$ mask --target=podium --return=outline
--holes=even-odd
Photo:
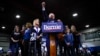
[[[50,56],[57,56],[57,52],[56,45],[56,40],[54,35],[52,34],[49,35],[50,41]]]
[[[49,35],[48,37],[50,41],[49,43],[49,47],[50,47],[48,51],[50,52],[50,55],[48,56],[57,56],[57,48],[56,44],[57,46],[56,41],[56,37],[58,36],[56,36],[58,32],[63,32],[63,24],[60,22],[51,23],[43,22],[42,25],[42,32],[50,34]]]

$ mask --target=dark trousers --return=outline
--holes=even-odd
[[[31,55],[36,56],[36,41],[31,41],[29,45],[29,56],[33,56]],[[33,51],[33,52],[32,53],[32,51]]]
[[[65,45],[64,47],[65,43],[63,40],[59,40],[58,42],[59,46],[59,50],[61,50],[59,52],[60,56],[62,56],[66,55],[66,49],[65,51],[66,47]],[[63,50],[64,50],[64,51],[63,52]]]
[[[50,56],[50,40],[48,36],[46,39],[46,40],[47,52],[47,56]]]
[[[24,56],[24,47],[22,43],[22,41],[19,42],[19,47],[21,50],[21,56]]]
[[[75,54],[73,46],[67,46],[67,52],[68,56],[75,56]]]
[[[79,54],[79,43],[74,43],[74,50],[76,55],[78,56]]]
[[[41,47],[40,40],[36,40],[36,47],[38,55],[39,56],[43,55],[41,53]]]
[[[29,41],[24,41],[24,55],[27,56],[29,55]]]
[[[18,48],[18,43],[12,43],[11,42],[10,47],[12,53],[11,56],[18,56],[18,52],[19,46]]]

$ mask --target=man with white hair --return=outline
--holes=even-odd
[[[45,4],[46,6],[45,2],[42,2],[41,6],[42,4],[42,10],[43,16],[46,21],[47,22],[52,23],[57,22],[61,22],[61,20],[60,19],[56,20],[55,19],[55,14],[53,13],[49,13],[49,15],[47,15],[45,7]],[[50,38],[48,37],[49,35],[49,33],[43,33],[44,36],[43,37],[47,38],[46,39],[47,52],[47,56],[51,55],[50,54]],[[57,36],[57,34],[53,34],[55,35],[56,38]],[[54,39],[56,39],[55,42],[57,42],[57,38]],[[45,36],[46,36],[47,37],[45,37]]]
[[[56,22],[60,20],[60,19],[56,21],[55,18],[55,14],[53,13],[49,13],[49,15],[47,15],[45,7],[45,4],[46,6],[45,2],[42,2],[42,10],[45,21],[46,20],[49,22]]]

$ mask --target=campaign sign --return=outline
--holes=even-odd
[[[43,22],[42,25],[42,32],[62,32],[63,30],[63,24],[60,22],[51,23],[49,22]]]

